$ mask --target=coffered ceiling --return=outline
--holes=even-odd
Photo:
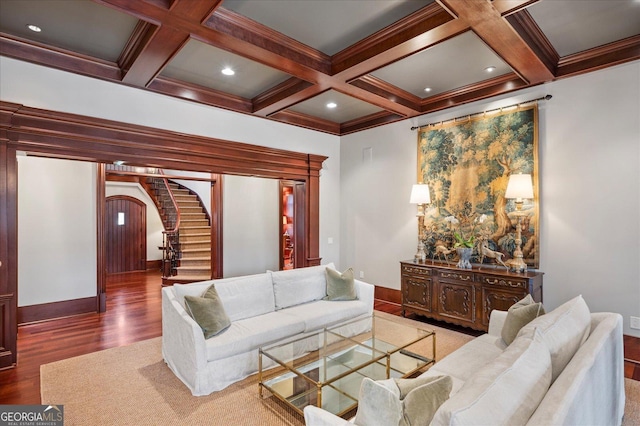
[[[0,0],[0,54],[6,56],[197,102],[338,135],[346,134],[558,79],[640,59],[640,0],[205,0]],[[38,25],[40,32],[29,30],[28,25]],[[224,68],[234,71],[233,75],[222,74]]]

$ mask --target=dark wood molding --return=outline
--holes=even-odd
[[[341,128],[340,133],[342,135],[348,134],[394,122],[404,118],[396,114],[390,113],[386,111],[380,111],[380,112],[342,123],[340,127]]]
[[[581,74],[640,59],[640,35],[636,35],[631,37],[596,48],[563,57],[559,61],[557,71],[557,78],[564,78]]]
[[[17,164],[16,149],[10,145],[9,135],[6,130],[10,123],[10,117],[18,109],[19,105],[6,103],[0,106],[0,236],[0,288],[0,369],[10,368],[17,363],[17,325],[16,321],[18,293],[17,295],[18,253],[17,246],[18,238],[17,213],[18,209],[17,190]]]
[[[18,308],[18,325],[58,318],[82,314],[87,313],[96,312],[96,297],[85,298],[40,304],[36,305],[23,306]]]
[[[251,113],[253,109],[251,100],[229,94],[200,86],[183,82],[179,82],[166,77],[158,77],[151,82],[148,86],[150,90],[158,93],[182,99],[187,98],[202,104],[208,105],[243,113]]]
[[[375,286],[374,293],[374,298],[380,300],[400,305],[402,302],[402,294],[401,290],[393,289],[379,286]]]
[[[106,166],[99,162],[96,166],[96,206],[97,260],[97,284],[96,311],[101,313],[106,311],[106,293],[107,271],[106,248],[106,220],[105,216],[106,206]]]
[[[212,174],[211,191],[211,241],[212,245],[211,254],[211,272],[214,279],[223,277],[223,215],[223,183],[224,177],[220,174]]]
[[[146,270],[160,270],[162,266],[162,261],[161,259],[159,260],[147,260],[146,263]]]
[[[422,100],[422,113],[429,113],[445,109],[455,105],[459,105],[498,95],[524,88],[528,85],[514,73],[509,73],[483,82],[442,93]]]
[[[540,59],[544,62],[548,69],[555,73],[560,58],[557,52],[551,43],[544,34],[527,10],[525,9],[511,15],[506,18],[509,23],[518,33],[522,38],[533,50]]]
[[[284,110],[276,113],[271,116],[279,121],[324,132],[336,135],[340,135],[340,124],[330,121],[324,120],[291,110]]]
[[[410,108],[416,112],[420,110],[420,98],[372,75],[367,75],[349,82],[352,85],[368,91]]]

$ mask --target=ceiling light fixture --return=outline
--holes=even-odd
[[[494,66],[490,66],[484,69],[487,73],[491,73],[495,71],[496,69],[496,67]]]
[[[432,88],[431,87],[427,87],[423,90],[426,92],[431,92],[432,90]]]
[[[221,71],[224,75],[231,76],[235,74],[235,71],[232,69],[228,67],[225,68],[221,70],[223,71]]]
[[[332,109],[337,107],[337,104],[333,102],[330,102],[326,104],[326,107]]]
[[[34,32],[40,32],[43,30],[40,27],[32,24],[30,24],[26,26],[28,29]]]

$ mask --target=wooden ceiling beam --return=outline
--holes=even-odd
[[[573,76],[624,63],[640,59],[640,35],[636,35],[631,37],[604,45],[596,48],[563,57],[559,60],[557,74],[558,79]]]
[[[222,0],[207,0],[203,1],[183,0],[175,0],[171,5],[170,13],[165,15],[165,19],[160,26],[155,26],[144,21],[139,25],[125,50],[126,58],[122,66],[124,74],[123,83],[136,86],[145,87],[153,80],[189,40],[190,34],[178,25],[171,25],[175,15],[198,24],[207,19],[220,4]]]
[[[412,53],[424,47],[412,41],[423,34],[440,26],[454,19],[454,17],[441,7],[438,3],[434,2],[418,11],[369,36],[336,54],[332,58],[332,74],[338,74],[354,66],[374,57],[382,55],[387,57],[386,62],[394,61],[398,59],[388,53],[391,48],[406,43],[412,44],[415,49]]]
[[[519,75],[530,85],[553,80],[554,74],[532,49],[509,24],[497,9],[488,1],[466,0],[439,0],[458,17],[468,23],[472,30]]]

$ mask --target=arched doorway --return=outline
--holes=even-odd
[[[107,197],[105,208],[106,269],[108,274],[146,270],[147,233],[146,226],[146,203],[131,196],[117,195]]]

